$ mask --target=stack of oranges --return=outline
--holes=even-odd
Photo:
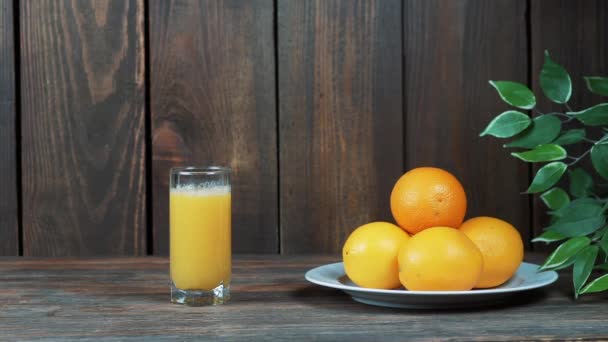
[[[509,280],[521,264],[523,257],[523,244],[520,234],[512,225],[500,219],[489,217],[476,217],[463,222],[467,206],[466,194],[460,182],[452,174],[439,168],[421,167],[405,173],[396,183],[392,191],[390,200],[391,210],[397,225],[386,222],[374,222],[361,226],[352,232],[343,246],[343,258],[345,270],[350,279],[362,288],[393,289],[402,285],[408,290],[431,291],[461,291],[499,286]]]

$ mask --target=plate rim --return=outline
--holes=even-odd
[[[366,293],[393,295],[416,296],[434,296],[451,295],[468,296],[511,293],[531,290],[547,286],[553,284],[559,277],[557,272],[552,270],[541,272],[550,275],[547,280],[529,285],[509,288],[499,288],[480,289],[464,291],[421,291],[399,290],[392,290],[365,288],[341,284],[334,284],[319,280],[310,275],[324,268],[335,266],[339,266],[343,268],[343,262],[336,262],[318,266],[309,270],[305,274],[305,279],[311,283],[322,286],[347,291]],[[538,269],[540,265],[523,261],[518,270],[523,266],[534,267]]]

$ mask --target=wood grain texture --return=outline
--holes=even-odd
[[[334,252],[339,251],[347,235],[359,225],[378,220],[391,220],[389,198],[393,184],[402,173],[403,151],[401,88],[401,35],[400,1],[290,1],[278,0],[279,118],[281,253],[320,252]]]
[[[329,262],[337,261],[339,257],[297,256],[276,256],[236,257],[233,270],[232,301],[222,306],[192,308],[169,304],[168,264],[166,259],[154,258],[90,259],[86,260],[68,259],[16,259],[0,261],[0,340],[25,340],[44,339],[64,341],[82,339],[116,341],[135,340],[173,341],[178,340],[283,341],[287,340],[354,341],[484,341],[579,340],[596,341],[608,339],[606,295],[585,296],[576,301],[572,297],[570,276],[565,274],[556,283],[545,290],[522,293],[505,305],[479,309],[436,311],[399,310],[358,304],[340,291],[321,287],[305,282],[303,275],[310,268]]]
[[[527,83],[527,56],[526,5],[524,1],[496,1],[468,0],[462,1],[414,0],[404,2],[404,17],[405,109],[406,169],[423,166],[441,167],[453,173],[462,183],[467,194],[468,205],[466,217],[493,216],[506,220],[517,227],[525,241],[530,240],[529,197],[518,194],[528,186],[528,166],[509,155],[508,151],[502,148],[503,141],[489,137],[480,138],[479,134],[494,116],[510,108],[500,100],[493,88],[488,84],[488,80],[512,80]]]
[[[17,141],[15,124],[16,112],[15,56],[13,10],[13,0],[0,0],[0,123],[0,255],[18,255],[19,240],[18,231],[17,169],[16,146]]]
[[[278,230],[275,75],[273,28],[273,4],[271,0],[242,1],[173,1],[155,0],[150,3],[151,103],[153,142],[154,254],[168,253],[168,183],[170,167],[181,165],[218,165],[231,167],[233,171],[232,184],[233,240],[234,250],[238,252],[278,252]]]
[[[543,94],[539,84],[539,75],[544,62],[544,51],[548,50],[553,60],[564,66],[571,76],[573,86],[570,104],[574,111],[578,111],[602,102],[606,102],[606,98],[592,93],[587,89],[583,76],[601,76],[608,77],[608,23],[608,2],[600,0],[584,0],[573,2],[565,0],[554,1],[540,0],[531,2],[531,12],[530,16],[532,33],[532,78],[533,90],[537,94],[538,102],[537,108],[542,112],[560,111],[564,112],[568,109],[564,106],[551,103]],[[549,223],[548,217],[544,214],[547,209],[537,197],[534,202],[534,234],[540,234]],[[570,155],[577,156],[582,154],[589,146],[567,146]],[[590,162],[587,158],[580,165],[598,180],[602,179],[593,170]],[[598,129],[588,131],[591,138],[597,138],[600,133]],[[567,183],[563,182],[563,186],[567,187]]]
[[[145,184],[144,67],[143,0],[90,1],[43,0],[20,2],[21,52],[23,219],[24,254],[31,256],[98,255],[140,255],[146,253]]]

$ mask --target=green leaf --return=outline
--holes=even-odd
[[[539,236],[533,239],[532,242],[543,242],[548,243],[562,240],[566,238],[568,238],[559,233],[551,231],[545,231]]]
[[[601,208],[602,203],[596,199],[587,197],[581,198],[571,201],[568,205],[556,210],[548,213],[558,218],[562,217],[563,215],[576,210],[581,207],[585,207],[589,205],[592,206],[600,206]]]
[[[545,262],[539,269],[539,271],[555,268],[565,264],[571,257],[575,255],[581,250],[590,244],[591,240],[586,237],[576,237],[568,240],[559,245],[554,252],[549,256]]]
[[[493,119],[479,136],[490,135],[500,138],[507,138],[516,135],[525,129],[531,124],[531,120],[528,115],[517,111],[505,111]]]
[[[600,249],[601,248],[604,252],[604,253],[608,255],[608,230],[606,230],[603,235],[599,242]]]
[[[568,167],[565,163],[561,162],[552,162],[545,165],[538,170],[530,186],[527,190],[528,193],[536,193],[544,191],[548,189],[558,182]]]
[[[585,81],[586,81],[587,87],[591,92],[601,95],[606,96],[608,96],[608,78],[604,77],[591,77],[587,76],[589,77],[584,77]]]
[[[596,231],[591,238],[594,242],[595,241],[599,239],[605,234],[608,227],[605,227],[601,229]]]
[[[580,291],[580,294],[597,292],[601,292],[607,290],[608,288],[608,274],[607,274],[595,279],[592,281]]]
[[[592,147],[591,152],[591,157],[592,163],[595,169],[604,179],[608,179],[608,143],[604,143],[600,144],[597,144]]]
[[[552,115],[541,115],[534,118],[531,123],[526,129],[516,136],[514,140],[503,146],[508,147],[533,148],[539,145],[548,143],[554,140],[559,134],[561,130],[561,121],[556,117]]]
[[[600,126],[608,124],[608,103],[602,103],[578,112],[568,112],[567,114],[572,116],[584,124],[590,126]]]
[[[543,193],[540,197],[541,199],[548,208],[552,210],[557,210],[563,207],[569,203],[570,199],[567,193],[562,189],[558,187],[555,187]]]
[[[594,232],[602,226],[603,226],[606,221],[605,216],[598,216],[596,217],[589,217],[585,218],[575,217],[566,219],[562,219],[558,220],[553,224],[547,228],[548,230],[559,233],[568,237],[574,237],[587,235]]]
[[[548,51],[545,51],[545,58],[543,67],[540,76],[540,86],[546,96],[555,103],[566,103],[570,98],[572,91],[572,85],[570,77],[565,69],[560,65],[554,62],[550,57]]]
[[[573,256],[570,258],[563,264],[562,265],[551,268],[551,270],[555,270],[555,271],[567,268],[574,264],[575,260],[575,256]]]
[[[574,197],[578,198],[585,197],[589,195],[593,187],[594,183],[592,178],[587,172],[580,168],[576,168],[576,169],[569,171],[569,175],[570,181],[569,191]]]
[[[507,103],[513,106],[523,109],[530,109],[534,108],[536,101],[535,97],[532,91],[526,86],[520,83],[508,81],[488,81],[497,91],[502,100]]]
[[[562,147],[558,145],[552,144],[539,145],[539,146],[532,150],[523,152],[515,152],[511,153],[511,155],[520,159],[527,162],[540,162],[561,160],[566,158],[567,154],[566,150]]]
[[[556,232],[569,237],[583,236],[594,232],[603,226],[606,221],[606,217],[602,214],[603,210],[602,206],[597,202],[590,203],[587,201],[576,200],[569,203],[567,206],[560,210],[561,214],[555,223],[548,227],[547,230]]]
[[[575,292],[575,296],[577,297],[581,289],[586,282],[590,275],[596,260],[599,250],[598,246],[587,246],[581,251],[576,255],[573,270],[573,281]]]
[[[565,131],[558,137],[558,138],[553,141],[554,144],[557,144],[562,146],[577,143],[583,140],[586,136],[586,134],[585,129],[573,129]]]

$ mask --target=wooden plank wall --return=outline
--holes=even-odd
[[[276,253],[278,249],[277,147],[273,7],[272,0],[240,1],[178,1],[154,0],[150,3],[150,52],[152,147],[154,252],[168,253],[168,183],[170,167],[178,165],[219,165],[232,167],[233,205],[233,239],[235,249],[242,252],[265,252]]]
[[[389,195],[394,183],[402,173],[403,145],[401,79],[400,1],[389,0],[320,1],[278,1],[279,120],[281,193],[280,199],[281,250],[286,253],[338,251],[349,233],[358,226],[374,220],[390,220]]]
[[[486,215],[502,218],[518,227],[524,239],[529,240],[529,198],[518,194],[527,187],[529,177],[528,166],[514,159],[501,147],[504,142],[497,139],[480,138],[479,134],[492,118],[507,108],[488,84],[488,80],[511,80],[527,83],[528,60],[526,22],[526,2],[507,0],[487,1],[469,0],[463,1],[415,0],[404,2],[404,60],[406,73],[404,91],[405,109],[406,169],[424,165],[434,165],[453,172],[462,182],[468,198],[467,217]]]
[[[489,79],[518,80],[538,90],[538,75],[545,48],[572,73],[575,84],[574,104],[577,108],[601,101],[584,90],[581,75],[608,75],[608,8],[603,0],[568,1],[534,0],[324,0],[308,1],[286,0],[89,0],[0,0],[0,255],[62,256],[167,254],[168,248],[167,182],[171,165],[219,164],[233,167],[234,252],[283,253],[338,252],[349,231],[370,220],[391,220],[388,199],[393,182],[407,169],[428,164],[448,169],[461,179],[468,192],[469,216],[485,214],[504,218],[515,224],[527,240],[542,225],[541,208],[534,199],[519,194],[530,180],[531,168],[509,157],[499,141],[477,135],[492,117],[506,108],[487,83]]]
[[[29,256],[97,255],[101,254],[146,255],[145,119],[144,54],[144,13],[143,0],[114,1],[94,1],[42,0],[38,1],[22,1],[20,7],[21,111],[21,141],[23,254]]]
[[[0,255],[19,255],[18,195],[17,178],[17,138],[16,111],[17,107],[16,98],[15,57],[15,46],[14,37],[15,33],[13,5],[13,0],[0,0]]]

